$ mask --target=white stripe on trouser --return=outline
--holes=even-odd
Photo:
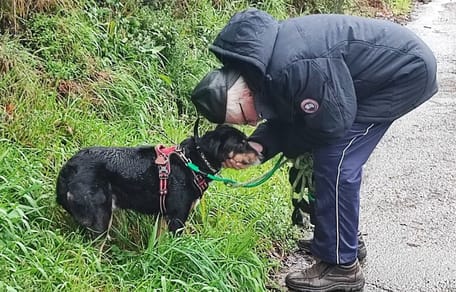
[[[370,126],[366,128],[365,132],[361,135],[356,136],[352,138],[348,144],[344,149],[342,153],[342,156],[339,163],[336,181],[335,190],[335,195],[336,209],[335,207],[336,215],[336,258],[337,264],[340,264],[339,253],[340,242],[339,225],[339,182],[340,178],[341,168],[345,155],[345,153],[353,143],[355,140],[361,136],[366,136],[371,128],[375,125],[371,124]]]

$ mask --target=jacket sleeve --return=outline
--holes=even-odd
[[[260,124],[255,130],[249,138],[249,140],[254,141],[260,143],[263,147],[263,162],[264,162],[275,156],[278,153],[283,151],[281,145],[282,138],[281,129],[283,130],[280,121],[271,120]]]
[[[355,119],[357,108],[356,97],[353,82],[349,71],[342,58],[317,58],[311,59],[298,60],[288,67],[277,81],[279,83],[275,87],[282,91],[280,94],[288,100],[291,107],[292,123],[302,125],[301,130],[310,141],[317,144],[324,143],[342,137],[348,129],[350,129]]]

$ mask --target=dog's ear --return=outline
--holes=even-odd
[[[238,153],[243,153],[247,152],[248,148],[247,137],[243,132],[236,128],[225,124],[217,125],[217,126],[214,130],[206,132],[202,138],[204,141],[200,147],[204,148],[209,154],[210,152],[213,158],[220,162],[226,160],[231,152]]]
[[[230,157],[230,153],[245,153],[248,147],[247,138],[245,134],[241,131],[233,127],[226,126],[223,136],[221,147],[221,153],[223,156],[223,161]]]

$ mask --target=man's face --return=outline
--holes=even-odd
[[[228,100],[229,105],[227,107],[227,111],[225,119],[225,122],[231,124],[238,124],[256,126],[260,120],[255,108],[254,104],[254,100],[251,92],[249,89],[245,89],[241,97],[237,101],[232,100]]]

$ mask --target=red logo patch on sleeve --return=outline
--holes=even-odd
[[[319,105],[317,101],[308,97],[301,102],[300,106],[303,112],[310,114],[314,113],[319,109]]]

